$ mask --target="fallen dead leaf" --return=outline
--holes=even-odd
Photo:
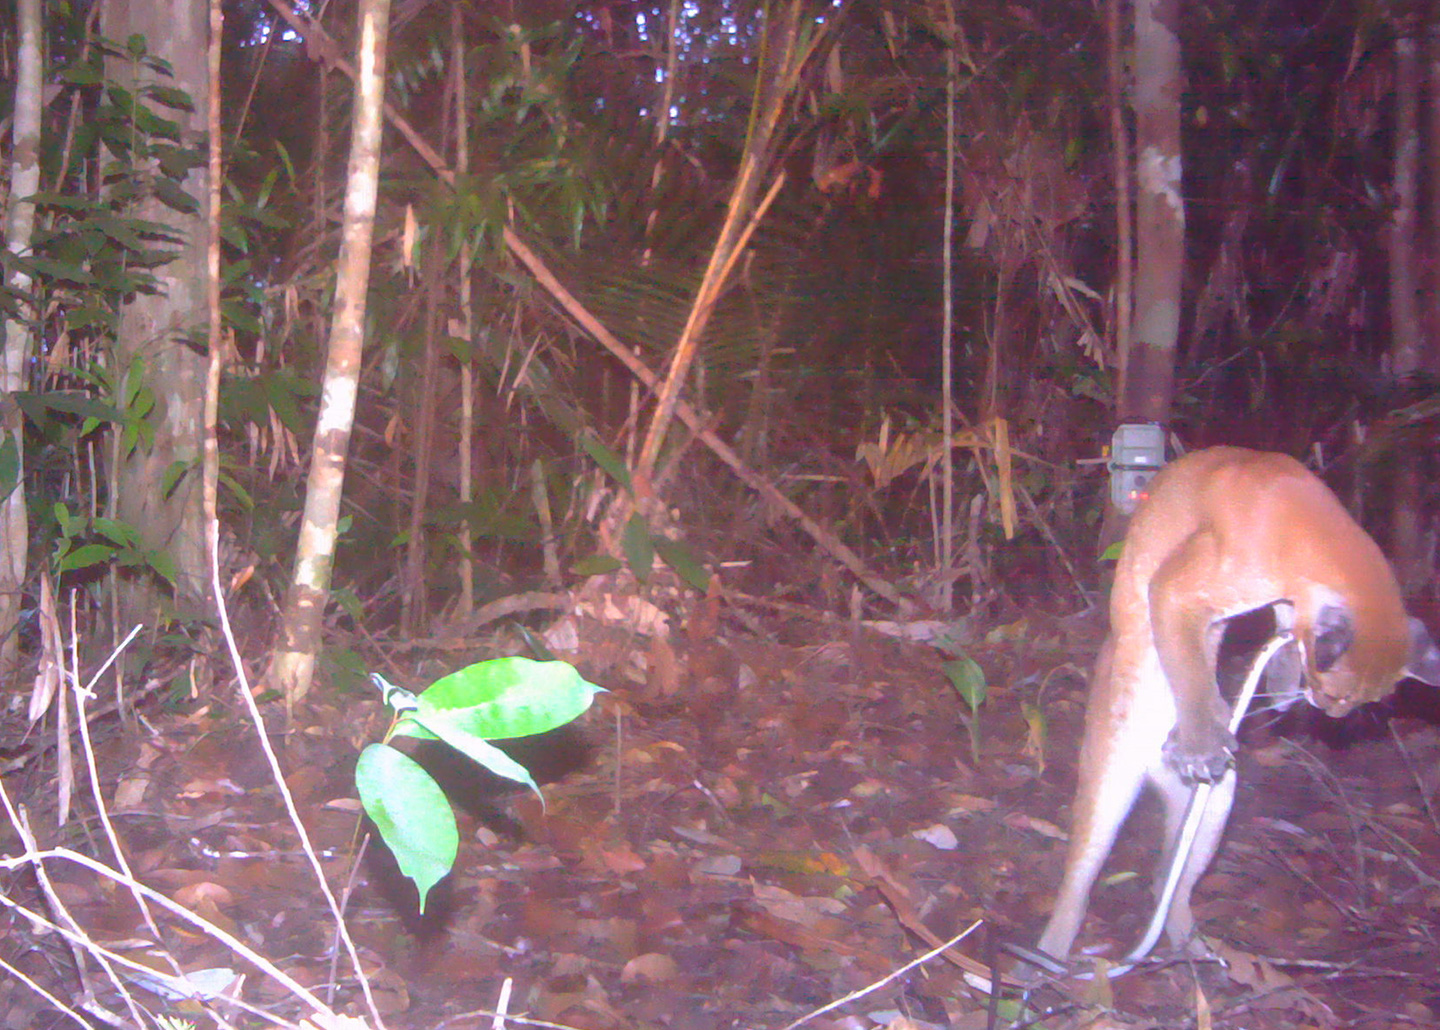
[[[911,836],[940,850],[947,851],[952,851],[958,848],[960,842],[953,830],[948,826],[942,823],[937,823],[927,827],[913,832]]]
[[[822,919],[844,913],[847,907],[843,902],[832,898],[804,897],[773,885],[757,884],[754,893],[755,899],[764,910],[773,917],[813,928]]]
[[[1012,812],[1004,817],[1002,821],[1007,826],[1014,829],[1029,830],[1049,838],[1059,840],[1068,840],[1068,835],[1055,824],[1046,820],[1019,812]]]
[[[644,981],[660,983],[676,979],[679,971],[678,966],[674,959],[667,955],[651,952],[636,957],[625,963],[621,973],[621,983],[634,983]]]
[[[805,875],[828,875],[845,878],[852,875],[852,871],[848,863],[832,852],[811,852],[765,851],[756,856],[756,867],[777,869],[782,871]]]
[[[625,845],[606,846],[598,841],[584,847],[586,864],[615,875],[622,875],[641,872],[646,868],[646,861],[632,849]]]
[[[987,813],[993,811],[996,807],[995,799],[967,794],[961,794],[950,797],[947,802],[946,814],[950,816],[957,816]]]
[[[116,811],[123,811],[138,806],[142,801],[150,782],[149,777],[130,777],[120,781],[115,790],[112,806]]]

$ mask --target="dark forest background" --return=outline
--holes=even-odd
[[[815,3],[771,8],[755,3],[405,3],[391,10],[386,95],[392,113],[440,156],[444,175],[390,122],[384,135],[356,425],[349,449],[331,625],[416,635],[493,599],[635,566],[635,554],[602,518],[628,490],[642,494],[645,536],[721,576],[729,590],[849,611],[852,573],[680,424],[664,433],[652,482],[627,483],[654,398],[575,315],[583,308],[657,374],[670,363],[747,160],[759,163],[752,226],[712,303],[682,393],[749,469],[921,607],[1014,606],[1092,586],[1107,482],[1099,459],[1117,420],[1117,376],[1128,334],[1117,334],[1117,136],[1136,55],[1128,11],[1087,3]],[[1185,246],[1168,428],[1185,448],[1228,442],[1288,451],[1319,467],[1384,541],[1402,503],[1411,519],[1397,559],[1412,594],[1429,592],[1434,564],[1432,469],[1440,233],[1440,25],[1424,5],[1268,0],[1178,6]],[[189,474],[184,453],[126,480],[123,457],[152,446],[175,386],[142,384],[159,363],[123,337],[126,306],[165,289],[183,234],[163,214],[205,211],[183,188],[203,156],[203,138],[179,128],[185,97],[120,88],[117,68],[146,66],[176,41],[105,39],[93,4],[47,4],[38,219],[27,287],[6,292],[7,312],[34,335],[11,387],[24,430],[7,438],[6,489],[29,500],[22,611],[36,610],[41,572],[104,615],[116,578],[155,581],[162,618],[186,620],[182,527],[156,539],[125,493],[170,493]],[[249,600],[255,644],[265,646],[290,573],[332,311],[352,108],[353,8],[226,2],[222,53],[224,370],[217,423],[227,581]],[[954,524],[941,543],[942,353],[952,351]],[[507,225],[572,297],[567,305],[505,246]],[[1414,473],[1409,490],[1391,489],[1398,454]],[[462,417],[471,419],[468,482],[462,484]],[[16,12],[4,14],[7,62],[16,54]],[[953,224],[945,222],[946,165],[954,172]],[[35,639],[21,617],[5,650]],[[953,319],[944,320],[946,231]],[[139,221],[137,196],[164,202]]]

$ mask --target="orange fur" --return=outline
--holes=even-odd
[[[1110,608],[1111,626],[1092,679],[1066,870],[1050,920],[1038,943],[1041,950],[1061,959],[1067,955],[1080,927],[1090,889],[1145,781],[1158,790],[1165,805],[1168,841],[1173,838],[1195,779],[1212,780],[1215,789],[1165,924],[1173,945],[1194,947],[1190,892],[1217,848],[1235,789],[1226,709],[1215,680],[1216,654],[1225,619],[1274,605],[1279,623],[1293,631],[1297,644],[1278,655],[1269,672],[1333,716],[1385,696],[1408,674],[1440,686],[1440,654],[1420,623],[1406,615],[1394,574],[1378,548],[1325,485],[1293,458],[1221,446],[1187,455],[1161,471],[1129,527],[1117,567]]]

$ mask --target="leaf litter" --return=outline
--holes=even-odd
[[[581,722],[516,751],[541,782],[547,808],[514,786],[469,769],[448,778],[432,744],[415,746],[460,809],[460,859],[420,917],[413,892],[379,848],[370,848],[354,879],[347,914],[391,1027],[433,1027],[492,1006],[506,977],[515,983],[509,1011],[577,1028],[778,1028],[887,976],[930,946],[981,919],[989,932],[1029,944],[1042,921],[1060,872],[1085,689],[1080,675],[1099,643],[1096,625],[1032,614],[1023,627],[968,649],[988,681],[974,758],[965,723],[970,714],[933,648],[845,629],[828,639],[785,645],[751,636],[671,641],[654,681],[593,679],[614,691]],[[1229,965],[1229,975],[1179,964],[1143,969],[1100,990],[1085,983],[1036,995],[1047,1027],[1208,1025],[1216,1027],[1380,1027],[1440,1024],[1440,830],[1433,817],[1435,778],[1411,773],[1440,768],[1440,731],[1433,707],[1400,702],[1393,726],[1407,759],[1372,713],[1341,739],[1324,724],[1249,727],[1241,754],[1241,791],[1225,847],[1196,892],[1195,915]],[[278,798],[234,713],[218,705],[183,713],[147,712],[152,734],[141,745],[117,732],[101,733],[96,755],[136,877],[203,911],[314,989],[331,980],[332,932]],[[300,728],[282,739],[287,778],[337,891],[346,885],[356,820],[351,777],[359,744],[384,730],[382,706],[339,697],[307,706]],[[952,964],[934,961],[804,1025],[828,1028],[985,1026],[987,1002]],[[1145,808],[1121,837],[1081,937],[1084,947],[1117,957],[1135,940],[1147,917],[1157,815]],[[127,894],[71,870],[55,886],[96,938],[141,944],[146,933]],[[174,931],[165,943],[186,970],[228,966],[232,959],[205,936]],[[0,1028],[39,1025],[34,996],[0,980]],[[40,831],[48,802],[40,759],[6,776],[24,788]],[[13,932],[6,957],[43,981],[55,966]],[[959,946],[974,960],[987,958],[982,934]],[[5,885],[12,896],[35,889],[19,880]],[[263,983],[251,1001],[279,1000]]]

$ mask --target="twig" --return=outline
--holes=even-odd
[[[818,1008],[787,1025],[783,1030],[791,1030],[823,1014],[867,995],[882,987],[907,973],[914,968],[942,954],[967,937],[983,923],[978,919],[968,927],[947,941],[922,954],[879,980]]]
[[[43,865],[38,861],[33,863],[33,868],[44,897],[57,918],[63,920],[66,925],[55,928],[65,936],[75,954],[77,976],[84,991],[85,1003],[94,999],[86,975],[81,949],[89,950],[96,958],[123,999],[137,1025],[143,1025],[136,1002],[126,989],[111,964],[95,953],[94,946],[56,892]],[[21,859],[15,860],[16,865],[30,864],[23,859],[36,852],[37,843],[24,812],[16,810],[0,779],[0,799],[19,835],[25,851]],[[0,904],[19,909],[17,905],[0,892]],[[0,867],[10,862],[8,856],[0,856]],[[40,917],[27,913],[32,920]]]
[[[344,916],[348,909],[349,901],[372,836],[367,832],[360,835],[340,899],[341,918],[338,922],[343,923]],[[338,929],[332,940],[328,980],[327,1001],[333,1001],[333,990],[338,977],[338,966],[340,953]],[[357,834],[360,826],[357,824]]]
[[[65,859],[143,894],[148,900],[221,942],[241,957],[254,965],[319,1012],[328,1013],[328,1008],[307,989],[236,937],[151,888],[90,857],[64,847],[36,850],[27,847],[25,854],[16,857],[0,856],[0,868],[9,869],[32,864],[38,867],[46,859]],[[0,904],[17,909],[21,908],[4,895],[0,895]],[[77,933],[86,946],[100,947],[84,939],[83,933]],[[62,933],[66,932],[63,927],[55,927]],[[156,972],[145,966],[147,973]],[[137,1025],[144,1024],[137,1016]]]
[[[64,1013],[88,1030],[95,1030],[94,1026],[83,1017],[80,1013],[66,1005],[63,1000],[46,989],[19,969],[0,958],[0,969],[22,982],[34,992],[43,998],[59,1011]]]
[[[237,678],[238,691],[247,709],[272,775],[300,845],[310,865],[319,889],[336,921],[336,927],[343,941],[375,1026],[381,1030],[385,1030],[385,1025],[359,957],[358,950],[345,923],[343,915],[311,842],[270,740],[263,717],[254,698],[231,626],[221,584],[218,560],[218,521],[211,517],[206,530],[210,533],[211,583],[221,628]],[[317,1009],[328,1013],[331,1009],[272,965],[262,959],[263,965],[285,984],[294,984]]]
[[[150,981],[155,981],[189,997],[196,997],[196,985],[183,974],[176,976],[169,975],[103,946],[92,940],[82,928],[71,929],[50,920],[0,894],[0,904],[10,908],[38,928],[61,935],[74,946],[84,949],[104,966],[117,965],[134,971]],[[237,998],[225,997],[224,1001],[280,1026],[300,1030],[300,1026]],[[121,1019],[105,1010],[91,1000],[87,1000],[84,1007],[94,1015],[97,1009],[108,1022],[123,1025]],[[31,851],[18,859],[33,858],[37,864],[46,857],[55,857],[55,853]],[[195,918],[206,932],[215,928],[199,916]],[[111,869],[109,875],[119,881],[124,878]],[[137,1015],[137,1026],[146,1026],[146,1022]]]
[[[1393,720],[1387,723],[1391,735],[1406,767],[1414,780],[1421,797],[1423,805],[1429,817],[1432,827],[1436,833],[1440,835],[1440,821],[1433,803],[1431,795],[1419,774],[1412,757],[1402,738],[1396,730]]]
[[[492,1030],[505,1030],[505,1024],[508,1012],[509,1002],[513,986],[513,979],[507,976],[503,981],[499,997],[497,1001],[497,1010],[492,1022]]]
[[[134,883],[133,873],[115,829],[100,786],[101,781],[85,706],[86,699],[93,696],[93,688],[107,667],[112,664],[141,630],[142,624],[136,624],[86,686],[82,690],[76,676],[74,683],[76,717],[91,787],[92,798],[117,867],[130,883]],[[132,888],[130,893],[150,933],[158,945],[164,938],[144,897]],[[184,973],[167,947],[161,951],[175,976],[183,979]],[[222,1026],[233,1030],[219,1013],[211,1014]],[[72,596],[71,611],[73,621],[75,608]],[[72,624],[72,640],[78,635]],[[117,683],[124,680],[117,671]]]
[[[1071,560],[1040,511],[1033,497],[1023,484],[1017,481],[1015,485],[1033,517],[1037,526],[1057,555],[1069,577],[1082,598],[1089,597],[1089,592],[1081,580]]]

